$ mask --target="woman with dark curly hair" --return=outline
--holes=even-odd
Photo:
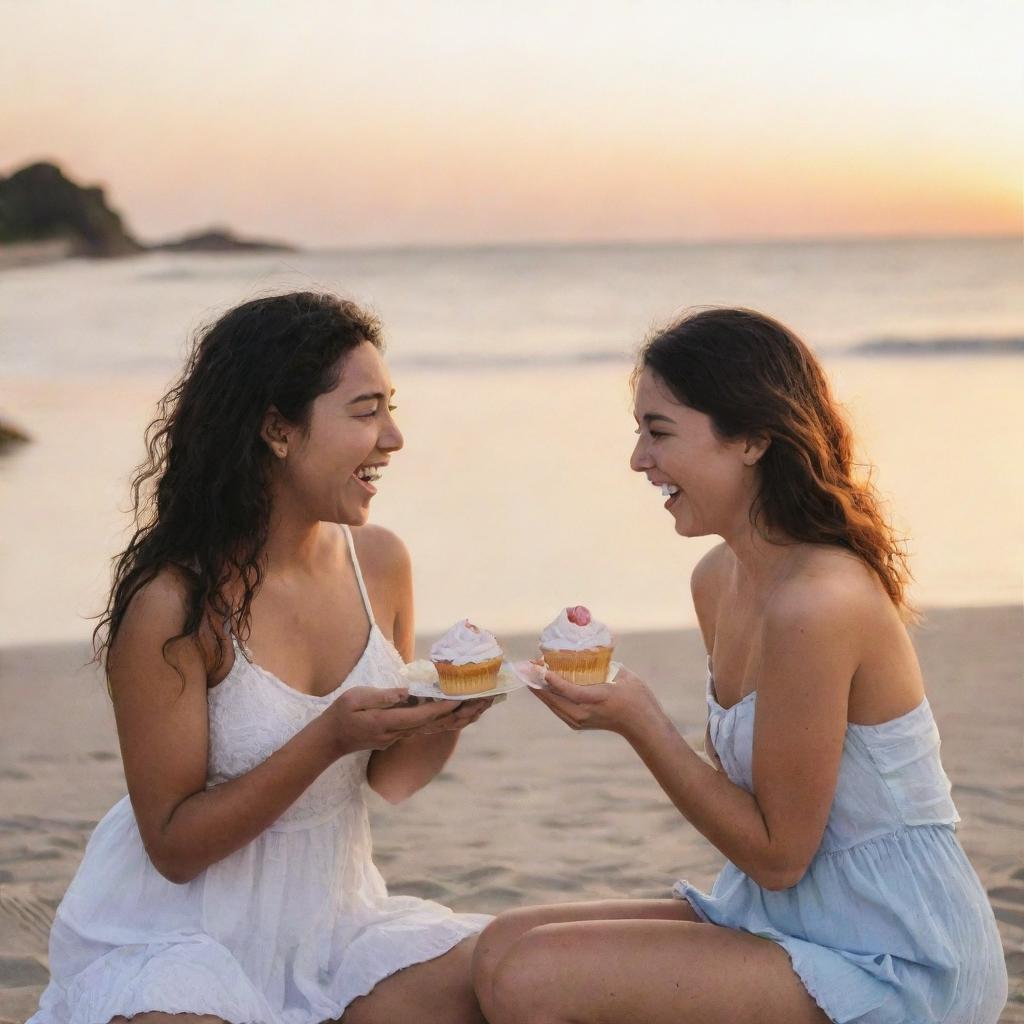
[[[671,900],[623,901],[520,909],[502,915],[480,936],[474,982],[490,1024],[529,1022],[588,1024],[692,1024],[861,1022],[865,1024],[995,1024],[1007,995],[1007,979],[998,932],[985,894],[952,829],[958,817],[939,758],[939,738],[907,629],[906,560],[867,480],[856,478],[851,437],[814,355],[791,331],[767,317],[741,308],[694,312],[652,338],[642,350],[633,379],[638,438],[630,465],[666,495],[665,507],[681,537],[717,535],[724,541],[700,560],[690,585],[708,655],[706,761],[686,744],[644,682],[624,669],[612,685],[577,686],[549,671],[539,699],[571,728],[616,731],[629,742],[679,810],[728,859],[709,896],[680,881]]]
[[[149,459],[132,482],[137,530],[116,564],[109,606],[96,632],[97,656],[104,658],[129,792],[99,823],[57,913],[50,939],[51,980],[32,1024],[222,1023],[307,1024],[409,1020],[477,1024],[481,1019],[469,976],[473,943],[488,916],[453,913],[432,901],[389,895],[372,859],[363,782],[394,803],[426,785],[451,756],[458,734],[491,703],[486,699],[410,706],[399,673],[413,646],[412,584],[408,554],[397,536],[366,523],[377,478],[401,444],[378,324],[354,305],[324,294],[298,293],[256,299],[233,309],[201,334],[179,382],[168,392],[147,435]]]

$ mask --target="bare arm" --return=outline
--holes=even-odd
[[[839,588],[817,585],[778,592],[767,620],[758,689],[753,756],[753,790],[752,794],[703,761],[682,738],[643,682],[625,672],[614,686],[577,688],[549,675],[549,683],[560,697],[542,696],[547,704],[580,727],[612,728],[628,740],[681,813],[729,859],[766,889],[783,889],[799,882],[820,844],[834,794],[845,731],[850,684],[858,663],[858,604]]]
[[[375,751],[368,764],[367,779],[372,789],[391,803],[399,803],[423,788],[442,770],[454,751],[461,729],[477,719],[490,704],[490,700],[465,701],[448,717],[437,723],[438,732],[405,738],[387,749]],[[364,567],[384,575],[393,598],[393,641],[404,661],[412,661],[414,653],[414,606],[411,562],[407,549],[398,537],[378,529],[370,559],[360,556]]]
[[[111,653],[108,670],[128,790],[144,845],[155,867],[172,882],[185,884],[210,865],[248,844],[276,820],[334,760],[349,752],[394,743],[404,731],[434,717],[430,708],[397,709],[393,706],[405,698],[404,690],[351,689],[256,768],[237,778],[206,791],[208,740],[207,672],[203,650],[192,640],[178,641],[167,650],[181,675],[162,657],[163,641],[178,634],[185,619],[185,587],[174,574],[166,571],[144,588],[132,602]]]

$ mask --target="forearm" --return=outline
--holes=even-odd
[[[375,751],[371,756],[367,772],[367,780],[374,791],[392,803],[397,803],[409,797],[429,783],[442,769],[454,751],[458,741],[459,731],[449,731],[402,740],[387,749]]]
[[[682,815],[734,864],[767,889],[783,888],[794,883],[791,867],[786,863],[785,853],[775,844],[756,798],[701,758],[685,740],[667,717],[659,716],[626,733],[627,739]]]
[[[345,752],[340,749],[329,722],[319,716],[251,771],[227,782],[189,796],[174,809],[147,849],[155,865],[170,881],[187,883],[208,867],[248,844],[277,820],[330,764]]]

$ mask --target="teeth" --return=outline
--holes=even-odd
[[[380,473],[375,467],[366,467],[368,468],[358,470],[356,474],[359,479],[368,482],[374,482],[380,479]]]
[[[680,491],[677,486],[669,484],[661,484],[662,496],[671,496],[676,494]]]

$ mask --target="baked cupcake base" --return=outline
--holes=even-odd
[[[494,688],[497,682],[498,673],[503,659],[500,657],[481,662],[476,662],[459,665],[452,662],[438,661],[433,662],[438,674],[439,685],[443,692],[450,695],[469,694],[483,692]]]
[[[577,685],[592,685],[606,682],[614,647],[602,647],[579,651],[553,650],[541,647],[541,653],[548,668]]]

